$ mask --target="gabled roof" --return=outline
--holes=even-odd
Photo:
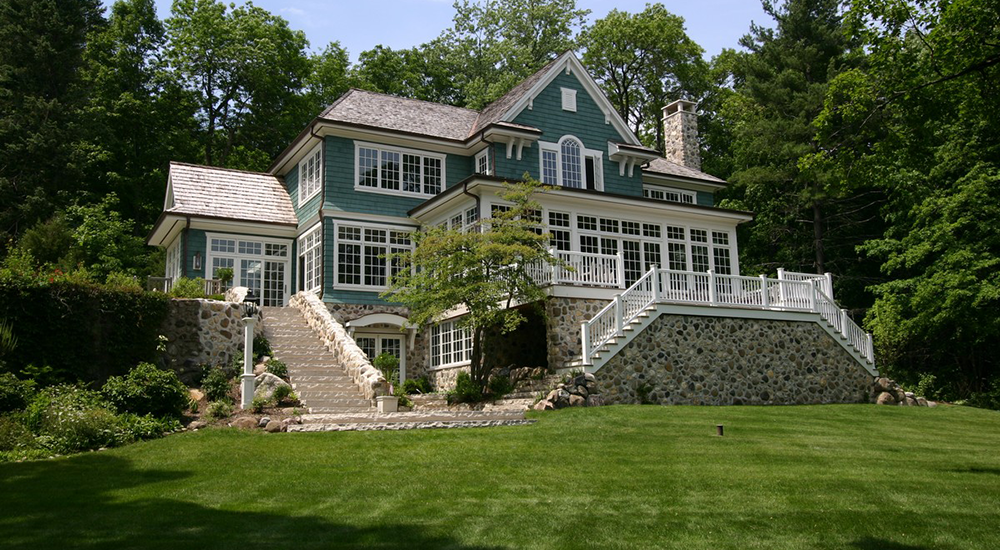
[[[298,223],[290,198],[279,177],[269,174],[181,163],[171,161],[168,182],[167,203],[164,208],[164,214],[176,214],[217,219],[227,219],[271,224],[294,225]]]
[[[465,140],[471,134],[471,129],[479,115],[477,111],[453,106],[371,92],[352,88],[338,99],[319,115],[320,119],[412,133],[459,141]]]
[[[505,94],[484,108],[480,113],[471,130],[470,135],[481,130],[494,123],[501,122],[511,109],[542,80],[561,60],[562,55],[551,61],[542,68],[521,82]]]
[[[700,180],[712,182],[720,184],[726,184],[726,181],[706,173],[672,162],[664,158],[657,158],[641,169],[644,173],[648,173],[660,175],[671,176]]]

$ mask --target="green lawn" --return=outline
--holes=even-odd
[[[864,406],[753,407],[617,407],[538,413],[536,425],[506,428],[310,434],[266,434],[217,429],[177,435],[124,448],[61,459],[0,465],[0,547],[5,548],[375,548],[821,548],[839,549],[1000,548],[1000,413],[959,407],[911,408]],[[726,436],[715,437],[715,424],[725,423]]]

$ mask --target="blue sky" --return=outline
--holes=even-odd
[[[288,20],[292,28],[304,31],[312,49],[319,50],[332,41],[339,40],[355,61],[359,53],[380,44],[396,49],[418,45],[435,37],[451,25],[453,13],[452,0],[255,0],[255,4]],[[711,58],[727,47],[736,48],[739,38],[748,32],[751,21],[771,27],[772,20],[761,10],[760,0],[661,0],[667,9],[685,19],[688,35],[706,50],[706,58]],[[647,0],[617,0],[613,2],[594,0],[577,0],[578,7],[591,10],[590,22],[600,18],[613,8],[634,13],[643,10]],[[169,16],[172,0],[155,0],[160,19]],[[110,6],[114,0],[104,0],[105,5]]]

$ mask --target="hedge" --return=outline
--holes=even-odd
[[[0,318],[10,321],[17,339],[17,347],[3,358],[2,369],[35,379],[44,384],[81,381],[101,384],[111,376],[126,374],[135,365],[144,361],[155,361],[159,332],[168,311],[168,298],[161,294],[137,290],[108,288],[92,284],[64,281],[42,284],[23,281],[0,280]]]

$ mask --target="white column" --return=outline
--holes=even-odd
[[[587,323],[581,323],[581,346],[582,348],[581,353],[583,365],[591,365],[589,349],[589,342],[588,327]]]
[[[848,331],[848,322],[849,318],[848,313],[846,309],[840,309],[841,319],[841,333],[845,338],[849,338]]]
[[[255,318],[251,317],[244,317],[244,373],[240,376],[241,390],[241,407],[245,409],[250,407],[254,396],[255,388],[255,378],[253,372],[253,340],[254,334]]]
[[[661,299],[660,290],[659,273],[655,264],[651,264],[649,274],[651,279],[653,299],[654,303],[658,303]]]
[[[824,274],[825,281],[825,285],[824,291],[830,299],[831,301],[835,301],[833,289],[832,273],[828,272]]]
[[[761,284],[761,305],[764,309],[768,309],[770,307],[767,283],[767,279],[765,275],[761,274],[759,276]]]
[[[556,263],[552,263],[549,267],[550,267],[550,276],[551,278],[550,282],[553,286],[559,283],[557,275],[558,267]],[[549,249],[549,254],[555,258],[558,258],[557,251],[554,247]]]

